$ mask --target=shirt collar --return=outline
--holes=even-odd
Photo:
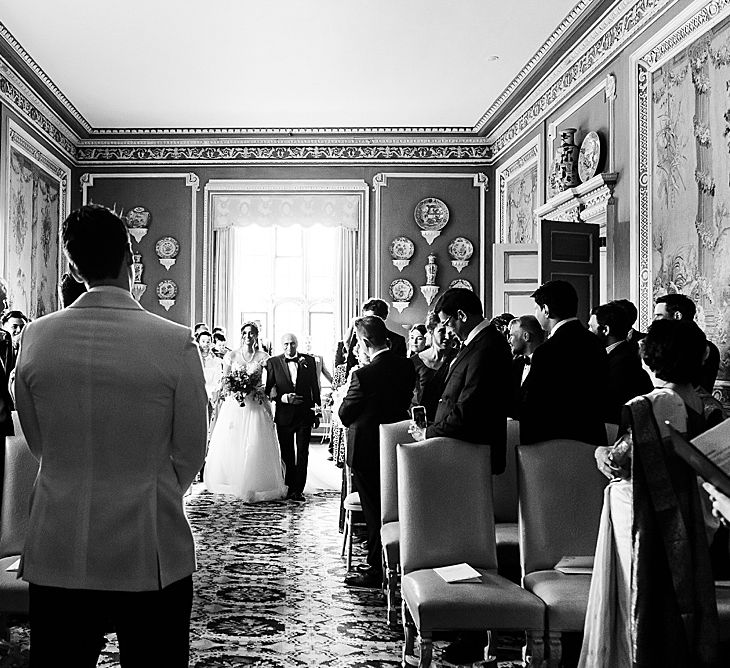
[[[555,324],[552,329],[548,337],[548,338],[552,337],[559,328],[560,327],[566,323],[568,323],[574,321],[578,321],[578,317],[572,317],[560,321]]]
[[[609,353],[617,347],[622,343],[625,341],[623,340],[617,342],[606,347],[606,352]]]
[[[383,348],[374,353],[370,358],[371,363],[376,357],[382,353],[386,352],[389,349],[387,348]]]
[[[118,286],[112,285],[98,285],[90,288],[87,292],[92,293],[97,292],[101,292],[112,293],[119,292],[132,295],[129,290]]]
[[[484,319],[470,331],[469,335],[468,335],[463,344],[464,346],[468,346],[480,332],[486,328],[490,324],[490,320]]]

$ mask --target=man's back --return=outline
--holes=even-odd
[[[606,397],[606,421],[619,424],[623,405],[629,400],[652,391],[653,385],[649,376],[643,368],[635,347],[630,341],[621,341],[607,354],[608,372],[608,377]]]
[[[117,288],[104,288],[86,293],[70,307],[30,324],[25,330],[16,373],[16,398],[21,422],[31,450],[42,461],[31,510],[31,521],[24,559],[24,577],[33,583],[59,587],[122,590],[157,589],[190,574],[194,569],[194,547],[180,498],[202,465],[205,451],[207,399],[201,362],[188,330],[144,311],[127,292]]]

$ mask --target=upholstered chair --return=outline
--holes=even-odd
[[[572,440],[553,440],[537,444],[517,446],[520,545],[523,568],[523,586],[542,599],[546,606],[546,627],[548,635],[548,665],[552,668],[559,667],[562,654],[562,632],[583,631],[591,578],[591,574],[563,574],[553,568],[565,556],[594,556],[603,499],[603,491],[608,481],[597,469],[594,454],[595,446]]]
[[[497,557],[499,574],[518,584],[521,584],[521,566],[519,550],[517,478],[516,469],[516,456],[515,449],[519,442],[519,422],[508,418],[507,425],[506,458],[506,467],[503,473],[493,477],[493,490]]]
[[[381,537],[383,552],[388,624],[392,627],[398,626],[397,592],[400,563],[400,527],[398,519],[398,499],[396,447],[400,443],[413,443],[413,438],[408,432],[411,421],[406,420],[395,423],[380,425],[380,476],[381,518],[382,522]]]
[[[489,447],[447,438],[434,438],[415,444],[399,445],[397,449],[399,519],[401,530],[401,582],[405,639],[403,654],[403,665],[412,661],[416,630],[418,634],[420,654],[419,666],[423,668],[431,664],[433,632],[443,630],[525,629],[529,635],[527,653],[533,656],[533,665],[541,666],[543,659],[544,604],[539,598],[497,574],[497,565],[492,496],[492,482]],[[447,583],[433,569],[466,562],[480,573],[479,583]]]
[[[19,559],[23,548],[28,527],[30,499],[33,486],[38,470],[38,462],[31,454],[26,441],[16,412],[13,412],[13,420],[15,435],[6,437],[2,497],[0,512],[0,635],[7,636],[6,615],[28,614],[28,586],[26,582],[17,578],[18,573],[6,569]]]

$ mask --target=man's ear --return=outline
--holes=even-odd
[[[466,313],[462,310],[461,309],[457,309],[456,315],[458,319],[463,321],[464,323],[468,318],[468,317]]]
[[[73,279],[80,284],[84,284],[84,281],[77,268],[73,262],[69,261],[69,272]]]
[[[675,311],[674,315],[673,313],[673,318],[676,320],[681,320],[683,317],[682,313],[679,311]]]
[[[611,334],[610,326],[607,324],[603,325],[599,325],[599,331],[602,331],[603,335],[607,337]]]

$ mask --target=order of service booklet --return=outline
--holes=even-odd
[[[438,567],[433,569],[443,580],[449,583],[477,583],[481,582],[481,575],[477,570],[465,563],[442,567]]]
[[[593,570],[594,560],[594,556],[590,555],[588,556],[565,556],[561,558],[559,562],[555,565],[554,569],[565,574],[591,574]]]

